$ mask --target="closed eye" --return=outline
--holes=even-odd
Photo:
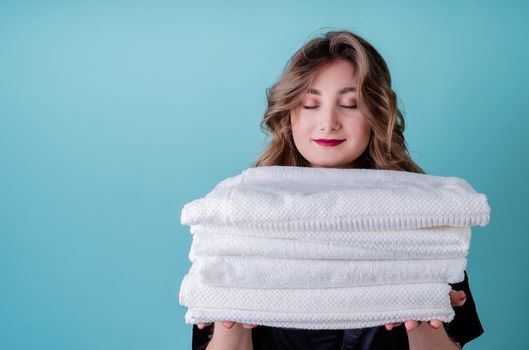
[[[357,108],[357,105],[345,106],[346,105],[341,105],[339,106],[347,109],[353,109]],[[304,109],[315,109],[319,107],[320,106],[303,106]]]

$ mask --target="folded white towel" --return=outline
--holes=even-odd
[[[197,258],[192,265],[188,274],[201,283],[220,287],[263,288],[277,289],[282,288],[333,288],[369,285],[445,282],[452,283],[463,281],[467,258],[451,259],[419,260],[319,260],[273,259],[260,257],[216,256]]]
[[[188,308],[185,317],[185,323],[191,324],[215,322],[221,320],[233,320],[240,323],[255,324],[274,327],[305,329],[350,329],[379,326],[389,323],[398,322],[409,320],[427,321],[435,319],[445,322],[450,322],[453,318],[455,314],[452,308],[443,307],[439,308],[433,308],[402,310],[395,310],[346,313],[348,312],[326,312],[314,314],[268,312],[260,311],[236,310],[230,310],[211,308]]]
[[[450,303],[449,293],[451,289],[450,285],[443,283],[392,284],[380,286],[364,286],[341,288],[287,289],[257,289],[217,287],[202,283],[191,275],[186,275],[182,281],[179,296],[180,304],[188,307],[190,312],[189,318],[193,319],[193,323],[225,320],[273,326],[277,325],[276,321],[287,322],[296,327],[304,328],[313,315],[318,315],[319,323],[311,326],[322,329],[327,328],[326,324],[331,321],[337,321],[332,314],[341,313],[341,321],[348,321],[347,327],[355,328],[368,326],[368,323],[380,325],[391,322],[398,322],[410,319],[422,320],[427,319],[438,319],[447,322],[453,317],[454,312]],[[192,309],[200,309],[207,312],[199,317],[192,314]],[[273,314],[274,321],[270,321],[263,317],[263,313]],[[244,320],[233,312],[246,311]],[[210,309],[218,310],[208,315]],[[295,324],[301,320],[301,324]]]
[[[180,216],[182,224],[232,224],[259,228],[263,230],[325,230],[348,231],[393,230],[450,225],[461,226],[486,225],[489,220],[490,209],[485,195],[477,192],[463,179],[389,170],[321,168],[282,166],[250,167],[238,175],[222,181],[204,197],[185,204]]]
[[[202,232],[194,234],[188,258],[193,262],[200,256],[258,256],[272,258],[307,259],[347,259],[351,260],[416,259],[459,258],[467,256],[470,243],[470,235],[452,235],[445,241],[446,235],[438,235],[436,243],[427,245],[421,243],[417,244],[412,241],[406,241],[401,245],[397,238],[393,241],[376,241],[377,236],[374,232],[372,241],[355,244],[339,244],[315,241],[310,241],[287,239],[274,239],[258,237],[227,235]]]
[[[416,246],[420,245],[431,246],[458,245],[458,244],[467,245],[471,237],[471,227],[440,226],[416,229],[392,230],[387,230],[371,232],[361,231],[352,231],[348,232],[340,231],[321,231],[315,230],[293,231],[278,230],[270,231],[264,231],[254,227],[247,227],[236,225],[212,225],[202,224],[200,225],[191,225],[190,230],[191,234],[217,234],[254,237],[298,240],[318,242],[323,242],[344,245],[353,245],[359,247],[367,246],[368,247],[385,245],[400,246]],[[236,236],[231,239],[238,239]]]

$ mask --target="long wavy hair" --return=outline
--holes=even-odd
[[[407,146],[403,135],[405,124],[403,115],[397,106],[397,96],[391,86],[391,76],[386,62],[375,48],[360,36],[345,30],[330,31],[305,43],[289,60],[279,80],[270,88],[266,89],[268,105],[263,119],[260,123],[260,129],[266,134],[271,136],[271,140],[252,166],[284,165],[289,166],[310,166],[309,162],[300,154],[294,144],[290,120],[290,115],[302,102],[302,96],[309,88],[321,68],[336,59],[346,60],[353,65],[358,86],[358,106],[365,116],[372,130],[368,146],[357,161],[361,168],[406,171],[420,173],[425,173],[409,156]]]

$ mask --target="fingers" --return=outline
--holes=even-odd
[[[429,321],[429,322],[432,328],[437,329],[443,325],[442,321],[438,320],[433,320]]]
[[[421,323],[421,321],[411,320],[407,320],[404,324],[407,331],[409,332],[413,330],[418,327]],[[443,325],[443,322],[439,320],[432,320],[428,322],[430,324],[432,328],[437,329]],[[395,327],[402,325],[402,322],[398,323],[394,323],[386,324],[385,327],[388,331],[392,330]]]
[[[257,325],[253,324],[242,324],[243,328],[251,329],[257,327]]]
[[[413,330],[418,327],[419,323],[418,321],[413,320],[409,320],[405,322],[404,323],[405,327],[408,332]],[[385,326],[388,331],[392,330],[395,327],[402,325],[402,322],[398,322],[400,323],[394,323],[386,324]]]
[[[464,291],[459,291],[451,290],[449,294],[450,295],[451,305],[454,306],[461,306],[465,303],[466,299],[466,295]]]
[[[387,324],[385,326],[388,331],[393,329],[393,328],[401,325],[403,323],[401,322],[397,323],[393,323]]]
[[[230,329],[235,325],[235,322],[231,321],[223,321],[222,323],[225,328]]]
[[[197,326],[199,329],[203,329],[208,326],[212,324],[213,323],[198,323]]]
[[[222,323],[225,328],[230,329],[237,323],[233,321],[223,321]],[[212,324],[213,323],[198,323],[197,326],[199,329],[203,329]],[[242,327],[247,329],[251,329],[257,327],[257,325],[255,324],[242,324]]]
[[[405,327],[408,332],[409,332],[413,330],[418,327],[419,324],[418,321],[414,320],[409,320],[405,322]]]

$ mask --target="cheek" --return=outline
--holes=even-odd
[[[291,122],[291,131],[293,139],[294,142],[297,147],[299,142],[300,136],[300,129],[299,118],[298,118],[294,116],[290,118]]]
[[[355,119],[351,121],[348,126],[350,133],[359,139],[368,138],[370,135],[370,127],[366,119],[362,117],[362,118]]]
[[[293,135],[298,136],[303,136],[310,135],[311,130],[311,126],[309,122],[305,119],[297,117],[292,117],[291,120],[291,126]]]

